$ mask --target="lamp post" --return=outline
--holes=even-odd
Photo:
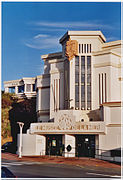
[[[20,131],[20,137],[19,150],[19,158],[22,158],[22,129],[24,125],[24,123],[22,122],[17,122],[18,125],[19,123]]]

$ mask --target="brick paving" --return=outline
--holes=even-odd
[[[100,159],[91,158],[79,157],[81,158],[73,157],[75,158],[71,157],[67,158],[61,156],[55,157],[57,156],[23,156],[22,158],[18,158],[18,155],[9,153],[2,153],[1,156],[4,159],[8,160],[25,161],[33,161],[37,162],[52,163],[66,164],[73,165],[83,166],[90,167],[88,166],[95,167],[110,168],[114,169],[121,170],[121,166],[118,164],[111,163],[107,161],[99,160]]]

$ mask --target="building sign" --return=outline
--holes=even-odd
[[[30,128],[30,132],[33,133],[44,133],[42,134],[51,133],[60,133],[62,134],[67,132],[70,133],[82,133],[86,132],[87,133],[91,132],[98,133],[105,133],[105,123],[103,122],[80,122],[76,122],[73,115],[70,114],[72,113],[58,113],[55,119],[55,122],[45,123],[32,123]]]

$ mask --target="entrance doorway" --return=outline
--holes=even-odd
[[[47,135],[46,138],[46,154],[49,155],[53,155],[62,156],[63,145],[62,144],[62,135]]]
[[[76,156],[81,157],[95,157],[95,135],[76,135]]]

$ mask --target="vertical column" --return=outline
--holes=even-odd
[[[15,94],[18,94],[18,86],[15,86]]]
[[[69,66],[69,74],[70,72],[69,79],[70,77],[69,82],[70,83],[69,90],[70,94],[69,96],[69,100],[68,104],[69,102],[69,106],[70,110],[72,108],[74,108],[74,100],[73,102],[74,98],[74,94],[75,82],[74,76],[75,77],[74,75],[75,69],[73,68],[74,66],[73,62],[74,64],[74,60],[72,59],[69,64],[70,68]]]
[[[8,93],[9,91],[9,87],[6,87],[5,89],[5,93]]]
[[[33,92],[33,84],[31,84],[31,92]]]
[[[27,85],[25,84],[24,88],[24,92],[26,92],[26,89]]]
[[[38,110],[41,110],[41,88],[38,88]]]
[[[75,136],[71,135],[65,135],[67,134],[63,135],[63,137],[62,141],[65,146],[65,150],[64,155],[66,157],[75,157]]]

